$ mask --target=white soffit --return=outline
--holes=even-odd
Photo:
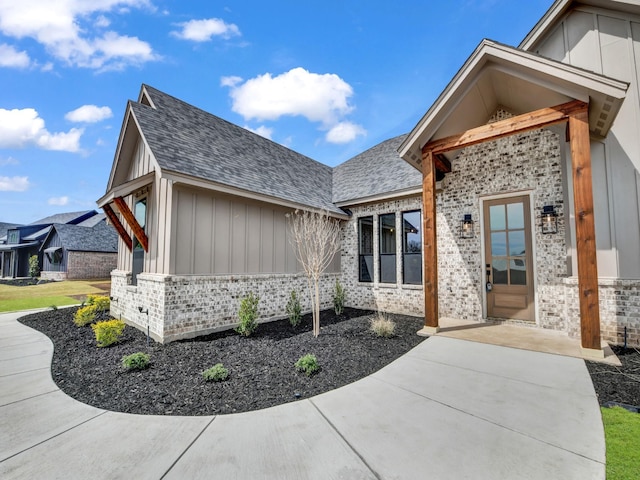
[[[595,136],[605,137],[625,97],[628,84],[568,65],[484,39],[433,105],[408,136],[399,148],[400,157],[420,170],[422,146],[430,141],[456,134],[484,124],[499,107],[516,115],[568,102],[575,99],[589,103],[590,130]],[[455,156],[455,151],[448,154],[450,159]]]

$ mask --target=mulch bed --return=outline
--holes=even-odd
[[[19,287],[26,286],[48,283],[52,282],[52,280],[40,280],[37,278],[21,278],[17,279],[0,279],[0,284],[4,285],[15,286]]]
[[[91,327],[76,327],[72,320],[75,308],[36,313],[20,318],[21,322],[48,335],[55,345],[52,367],[53,379],[65,393],[85,403],[108,410],[141,414],[176,415],[207,415],[246,412],[311,397],[345,385],[372,374],[419,344],[424,338],[415,334],[422,326],[422,319],[390,314],[396,325],[396,335],[391,338],[378,338],[368,330],[373,312],[347,308],[343,315],[336,317],[332,311],[321,311],[322,332],[318,338],[313,338],[310,314],[304,316],[301,324],[293,329],[286,320],[262,324],[251,337],[242,337],[233,330],[163,345],[150,340],[148,348],[146,336],[135,328],[127,327],[121,343],[107,348],[97,348]],[[640,350],[632,348],[612,347],[624,366],[617,367],[595,362],[586,362],[600,405],[618,404],[640,406]],[[151,354],[151,366],[148,370],[127,372],[121,366],[121,357],[139,351]],[[321,371],[310,377],[296,371],[292,364],[307,352],[317,356]],[[217,383],[204,381],[201,372],[221,361],[230,373],[229,380]]]
[[[369,331],[372,312],[348,308],[338,317],[331,311],[321,311],[321,334],[316,338],[312,335],[311,315],[305,315],[300,325],[294,328],[285,320],[261,324],[253,335],[244,338],[232,330],[163,345],[150,340],[148,348],[145,334],[128,325],[120,343],[107,348],[97,348],[91,327],[76,327],[72,320],[76,307],[42,312],[23,317],[19,321],[51,337],[55,347],[51,370],[54,381],[68,395],[85,403],[108,410],[140,414],[177,415],[208,415],[244,412],[268,407],[311,397],[345,385],[372,374],[419,344],[425,338],[415,335],[424,322],[419,318],[397,315],[388,315],[396,324],[396,335],[390,338],[379,338]],[[121,365],[121,357],[138,351],[147,352],[151,357],[151,367],[141,371],[125,371]],[[310,377],[294,369],[294,362],[307,353],[315,354],[322,369]],[[230,377],[224,382],[205,382],[202,371],[220,362],[229,370]]]
[[[604,406],[609,406],[612,404],[619,404],[638,408],[640,405],[640,349],[636,348],[626,348],[619,346],[613,346],[612,349],[622,363],[622,367],[618,367],[596,362],[586,362],[590,374],[598,397],[599,403]]]

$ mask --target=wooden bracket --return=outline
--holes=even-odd
[[[135,217],[122,197],[115,197],[114,202],[123,216],[125,220],[128,224],[132,230],[134,235],[137,239],[143,248],[145,252],[148,252],[148,238],[145,233],[143,229],[139,224],[135,218]]]
[[[129,251],[132,251],[133,246],[133,242],[131,238],[128,234],[117,216],[109,204],[102,206],[105,213],[116,230],[116,231],[125,244]]]

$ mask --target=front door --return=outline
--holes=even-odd
[[[532,248],[529,195],[484,201],[485,272],[487,293],[487,317],[534,321],[534,302]]]

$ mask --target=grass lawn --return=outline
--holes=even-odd
[[[609,408],[601,408],[605,431],[606,443],[606,480],[637,480],[640,476],[640,414],[630,412],[619,407]]]
[[[5,312],[48,307],[69,305],[81,303],[88,294],[98,294],[109,295],[109,281],[66,281],[46,283],[40,285],[22,286],[0,285],[0,312]]]

